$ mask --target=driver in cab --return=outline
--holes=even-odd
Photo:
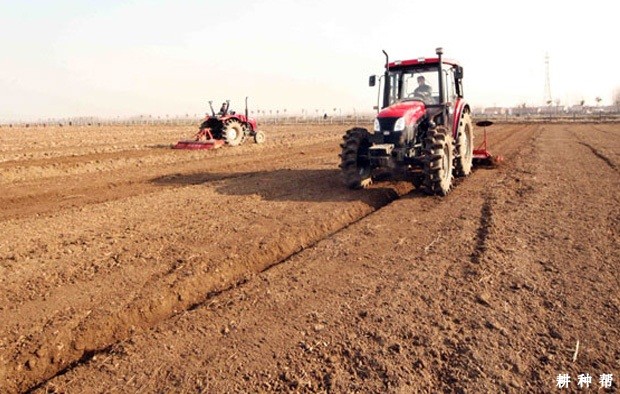
[[[413,91],[414,97],[420,98],[424,100],[427,100],[431,98],[431,95],[432,89],[430,85],[426,84],[424,76],[418,76],[417,81],[419,86]]]

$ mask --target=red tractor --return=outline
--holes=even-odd
[[[256,120],[248,116],[247,97],[245,98],[245,115],[238,114],[234,111],[229,111],[230,103],[228,99],[222,106],[216,115],[212,105],[212,101],[208,101],[211,111],[211,115],[207,115],[199,127],[199,132],[195,135],[193,140],[186,140],[180,141],[172,148],[179,149],[213,149],[218,148],[225,144],[232,146],[238,146],[249,136],[253,137],[256,143],[263,143],[265,140],[265,134],[257,129],[257,124]]]
[[[443,48],[437,48],[435,57],[390,62],[387,53],[383,51],[386,57],[385,73],[378,80],[383,79],[383,105],[375,120],[372,132],[358,127],[348,130],[343,138],[340,166],[347,186],[351,188],[363,188],[370,184],[373,177],[381,173],[407,172],[416,188],[421,188],[428,194],[447,195],[453,183],[453,177],[464,177],[470,174],[474,157],[473,130],[470,107],[463,98],[463,68],[457,62],[442,58]],[[368,81],[370,86],[376,86],[377,78],[373,74]]]

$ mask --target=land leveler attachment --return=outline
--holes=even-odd
[[[483,127],[483,140],[481,144],[473,150],[473,162],[475,165],[488,166],[496,166],[505,159],[501,156],[496,156],[492,155],[488,149],[488,147],[486,127],[491,126],[493,122],[486,120],[476,122],[476,126]]]
[[[214,139],[212,134],[210,128],[202,128],[194,137],[194,139],[190,140],[182,140],[177,142],[173,147],[173,149],[201,150],[215,149],[219,148],[225,144],[225,140],[221,139]]]

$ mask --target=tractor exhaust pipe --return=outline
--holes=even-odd
[[[245,114],[246,122],[247,122],[249,118],[248,115],[248,96],[246,96],[245,99]]]
[[[442,106],[442,113],[440,121],[442,125],[445,123],[446,115],[446,102],[444,89],[443,66],[443,62],[442,58],[443,52],[443,48],[441,47],[436,48],[436,53],[438,57],[439,69],[439,99]]]
[[[215,117],[215,112],[212,105],[212,101],[208,101],[212,114],[213,117]]]
[[[389,106],[390,91],[391,89],[390,85],[389,72],[389,57],[386,51],[382,49],[382,51],[386,58],[384,77],[385,81],[384,82],[383,103],[383,108],[385,108]]]

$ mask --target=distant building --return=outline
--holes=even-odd
[[[486,109],[485,107],[482,113],[482,114],[487,115],[491,115],[489,116],[496,115],[502,115],[506,114],[506,108],[500,107],[487,107]]]

